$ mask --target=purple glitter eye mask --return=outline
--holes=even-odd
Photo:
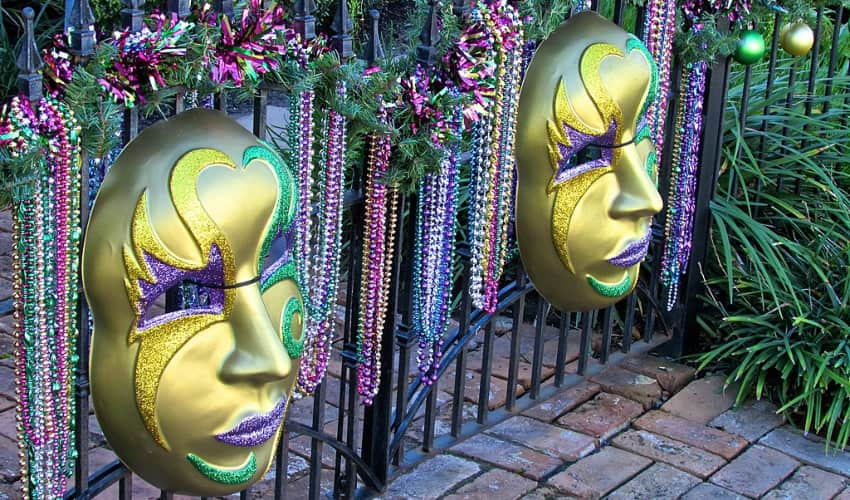
[[[215,244],[211,244],[207,267],[197,270],[188,270],[176,268],[159,260],[146,252],[144,256],[147,265],[154,279],[154,283],[150,283],[145,280],[138,280],[142,298],[136,306],[140,314],[137,329],[141,331],[187,315],[202,314],[222,314],[224,302],[223,278],[224,274],[224,266],[220,248]],[[177,311],[170,312],[151,318],[145,317],[155,300],[169,289],[184,281],[191,281],[201,285],[209,285],[208,293],[210,298],[209,305]]]
[[[215,439],[222,442],[233,446],[244,447],[252,447],[260,445],[272,438],[280,427],[282,422],[288,399],[285,395],[269,413],[251,416],[244,419],[232,429],[221,434],[215,435]]]
[[[643,261],[647,255],[651,237],[651,230],[647,230],[646,234],[640,239],[632,242],[627,246],[625,250],[618,255],[608,260],[610,264],[620,267],[631,267]]]
[[[558,169],[555,179],[555,184],[560,184],[592,170],[610,166],[613,160],[613,151],[610,147],[614,142],[617,130],[616,122],[612,121],[607,132],[603,135],[597,136],[583,133],[563,123],[563,128],[569,139],[571,146],[558,144],[561,159],[558,163]],[[601,146],[601,157],[578,165],[573,165],[572,157],[587,147],[592,144]]]

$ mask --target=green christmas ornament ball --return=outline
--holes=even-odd
[[[749,65],[757,62],[762,59],[765,53],[765,42],[763,36],[755,30],[746,30],[741,34],[734,55],[734,59],[741,64]]]

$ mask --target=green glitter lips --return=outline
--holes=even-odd
[[[217,467],[208,463],[196,455],[191,453],[187,454],[187,459],[202,475],[215,482],[228,485],[236,485],[244,483],[248,481],[253,477],[257,470],[255,454],[251,451],[245,464],[234,469],[226,469]]]
[[[628,293],[632,285],[632,280],[628,272],[623,280],[615,284],[608,284],[600,281],[590,275],[587,275],[587,280],[590,286],[599,294],[608,298],[613,298],[620,297]]]

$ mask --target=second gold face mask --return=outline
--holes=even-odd
[[[663,208],[656,186],[656,152],[645,120],[647,108],[654,98],[658,77],[652,58],[641,41],[593,12],[585,12],[571,18],[541,44],[526,72],[519,103],[516,146],[518,172],[516,227],[521,256],[532,283],[547,300],[561,310],[580,311],[607,306],[626,296],[636,286],[638,270],[649,246],[651,217]]]
[[[291,173],[274,151],[223,114],[208,110],[192,110],[149,128],[125,148],[107,176],[94,205],[84,244],[82,277],[94,320],[90,374],[94,409],[105,436],[116,453],[136,474],[157,487],[187,494],[211,496],[235,492],[262,478],[272,461],[297,372],[302,345],[302,298],[289,252],[273,262],[269,256],[272,243],[287,233],[295,214],[298,193]],[[189,283],[201,288],[210,299],[204,305],[156,315],[154,305],[169,289]]]

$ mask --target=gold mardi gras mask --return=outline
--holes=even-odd
[[[629,293],[636,285],[639,265],[648,251],[651,217],[663,207],[656,186],[656,154],[646,121],[646,112],[656,93],[657,74],[652,58],[643,43],[614,24],[590,11],[572,17],[540,45],[528,69],[522,87],[517,120],[516,156],[519,173],[516,208],[516,229],[522,259],[533,284],[546,299],[561,310],[587,310],[610,305]]]
[[[120,155],[105,180],[96,199],[84,243],[82,278],[94,320],[90,375],[94,407],[104,434],[117,455],[137,474],[159,488],[196,495],[221,495],[240,490],[263,477],[272,461],[298,368],[302,346],[302,299],[289,253],[266,266],[272,242],[286,232],[294,218],[297,201],[296,182],[277,154],[221,112],[200,109],[188,111],[143,131]],[[151,307],[168,289],[189,282],[201,288],[210,299],[202,306],[154,315]]]

